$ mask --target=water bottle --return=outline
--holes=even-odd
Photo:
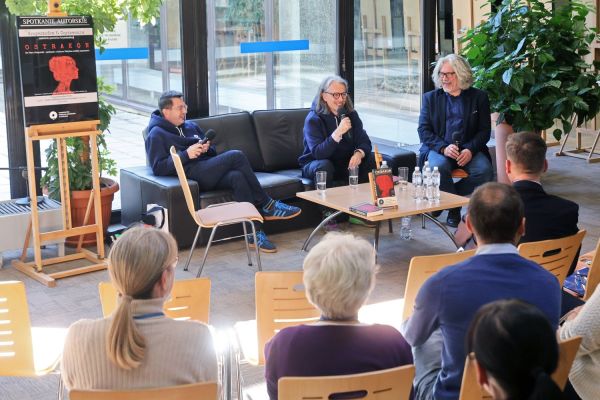
[[[406,216],[401,218],[401,223],[400,236],[402,240],[410,240],[412,239],[411,218],[410,216]]]
[[[413,198],[416,200],[420,200],[422,197],[422,176],[419,167],[415,167],[415,169],[412,176],[413,190],[412,195],[413,193]]]
[[[388,165],[386,160],[382,160],[381,165],[380,163],[380,168],[388,168]]]
[[[439,170],[437,166],[435,166],[431,177],[433,185],[433,201],[438,202],[440,201],[440,195],[441,197],[440,190],[440,174]]]
[[[433,192],[432,175],[431,168],[427,166],[423,174],[424,199],[425,199],[429,201],[433,201]]]

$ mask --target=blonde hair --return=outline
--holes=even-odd
[[[439,74],[440,70],[445,63],[448,63],[452,68],[456,74],[458,85],[461,90],[465,90],[470,88],[474,82],[474,78],[472,73],[471,66],[465,58],[459,55],[454,54],[450,54],[439,59],[436,64],[432,74],[432,79],[436,88],[442,88],[442,83]]]
[[[106,341],[108,356],[111,361],[121,368],[128,370],[136,368],[141,364],[145,353],[145,341],[143,336],[139,333],[132,315],[131,305],[132,299],[151,299],[153,289],[157,281],[161,278],[163,271],[175,262],[177,258],[177,245],[175,239],[168,233],[154,228],[136,227],[125,232],[114,244],[109,255],[109,272],[111,280],[122,298],[112,316],[112,320],[107,334]]]
[[[348,234],[329,233],[318,244],[313,247],[305,259],[303,265],[304,273],[303,278],[308,300],[319,309],[325,318],[337,320],[347,319],[356,316],[360,308],[366,301],[375,283],[375,275],[378,269],[375,258],[375,252],[372,245],[367,241]]]

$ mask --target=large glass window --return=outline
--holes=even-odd
[[[369,136],[393,143],[414,144],[419,143],[417,128],[418,115],[420,107],[421,55],[420,43],[421,35],[419,1],[409,0],[354,0],[354,49],[355,104]]]
[[[309,107],[320,81],[324,76],[336,72],[336,0],[307,0],[300,2],[273,0],[208,0],[208,18],[209,36],[208,45],[210,114],[218,114],[246,110],[281,108]],[[309,46],[308,50],[242,53],[240,45],[244,43],[282,41],[292,41],[308,40]]]

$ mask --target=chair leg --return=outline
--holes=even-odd
[[[244,235],[246,250],[246,252],[248,260],[248,266],[252,266],[252,258],[251,260],[249,245],[248,240],[248,236],[246,224],[246,221],[242,221],[242,223]]]
[[[257,242],[256,231],[255,226],[253,221],[250,221],[250,222],[252,229],[253,238],[255,246],[257,261],[258,267],[258,271],[262,271],[259,246]]]
[[[422,229],[425,229],[426,227],[426,219],[424,214],[421,215],[422,221]]]
[[[189,264],[191,260],[196,244],[200,234],[201,228],[199,225],[195,236],[189,255],[187,259],[184,267],[184,271],[188,271]]]
[[[392,219],[389,219],[388,222],[388,229],[390,234],[393,233],[393,228]]]
[[[212,229],[212,231],[208,242],[206,246],[205,252],[203,258],[200,268],[197,274],[197,278],[199,278],[200,277],[207,258],[208,252],[212,243],[215,234],[219,226],[217,223]]]

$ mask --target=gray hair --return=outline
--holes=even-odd
[[[442,83],[439,74],[440,70],[445,63],[448,63],[453,69],[458,80],[459,88],[463,90],[469,89],[472,85],[474,80],[470,64],[466,59],[459,55],[454,54],[450,54],[439,59],[436,64],[432,74],[432,79],[436,88],[442,88]]]
[[[317,93],[312,103],[315,105],[315,111],[319,114],[329,114],[330,112],[328,108],[326,103],[322,100],[322,93],[326,92],[330,85],[335,82],[345,85],[347,91],[349,86],[347,81],[343,78],[339,76],[335,75],[333,76],[329,76],[323,79],[319,86]],[[348,113],[354,111],[353,103],[349,95],[346,98],[345,107]]]
[[[304,274],[303,278],[308,300],[321,311],[322,316],[329,319],[347,319],[356,316],[360,308],[366,301],[375,283],[375,275],[378,269],[375,258],[375,252],[372,245],[365,240],[349,234],[329,233],[315,246],[311,250],[305,259],[303,266]]]

